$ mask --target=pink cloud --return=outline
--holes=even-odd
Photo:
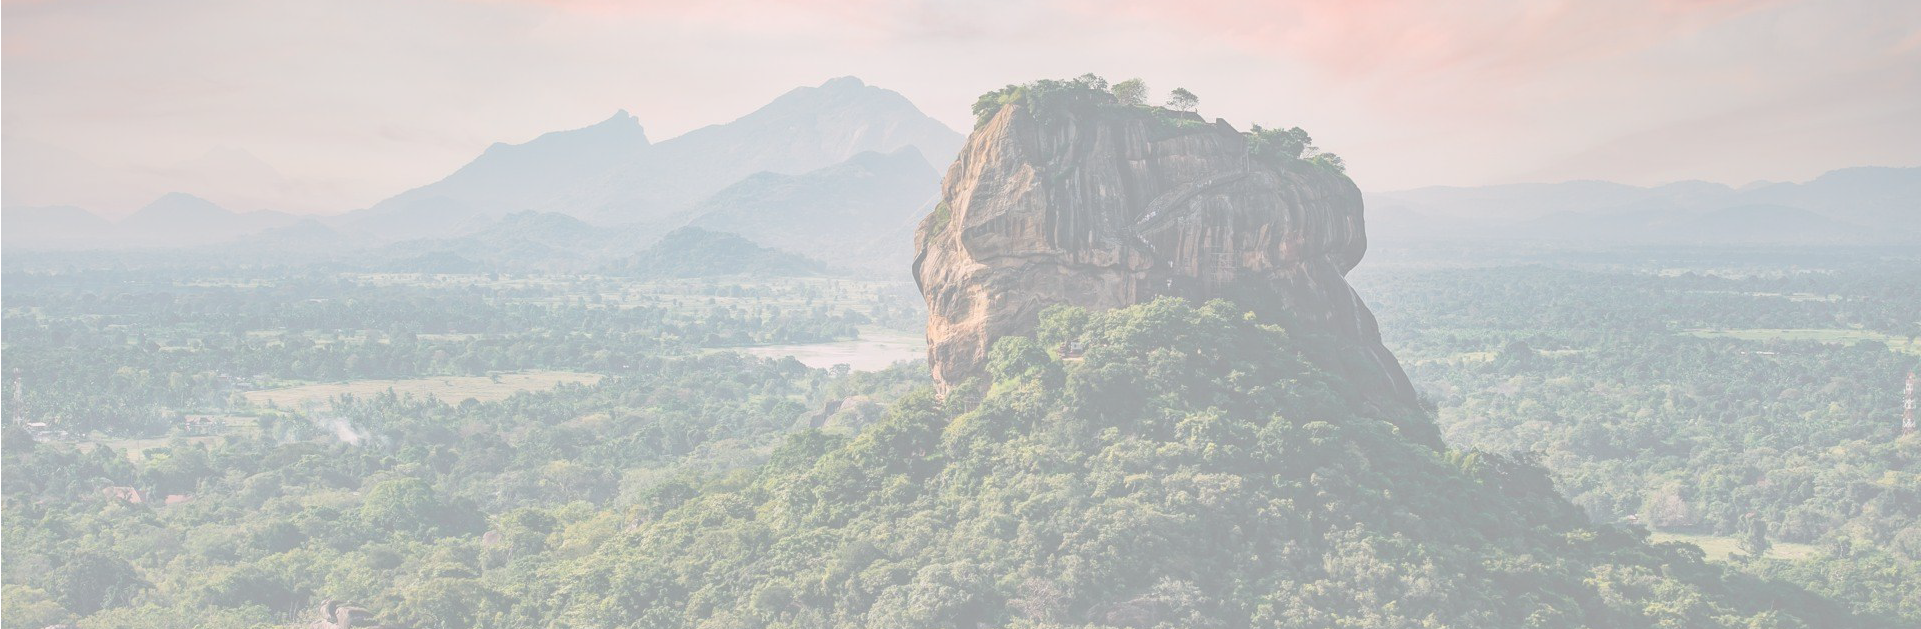
[[[1461,2],[1434,2],[1423,0],[1300,0],[1289,2],[1230,0],[1170,3],[1156,0],[1069,0],[1071,6],[1087,15],[1114,13],[1144,22],[1184,28],[1200,36],[1216,37],[1246,52],[1298,62],[1334,76],[1360,77],[1455,71],[1512,77],[1577,61],[1629,53],[1688,34],[1715,23],[1768,4],[1794,0],[1630,0],[1584,3],[1573,0],[1485,0]]]
[[[973,15],[972,7],[963,7],[958,13],[931,3],[886,0],[462,0],[469,3],[532,8],[563,18],[598,20],[612,25],[640,23],[671,26],[685,33],[718,36],[723,34],[779,41],[803,42],[811,38],[829,40],[841,45],[875,49],[889,43],[923,37],[944,37],[970,33],[968,20],[958,18]]]

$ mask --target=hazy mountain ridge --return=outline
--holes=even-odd
[[[9,208],[5,211],[6,245],[50,249],[136,247],[174,247],[216,244],[263,231],[293,225],[302,221],[304,217],[270,210],[234,212],[197,196],[177,192],[164,195],[124,218],[114,222],[72,206]]]
[[[269,210],[236,213],[190,194],[171,193],[115,222],[70,206],[8,207],[5,244],[26,249],[158,248],[220,244],[338,250],[399,244],[410,253],[477,246],[485,239],[460,241],[519,212],[562,214],[591,225],[614,226],[637,240],[620,243],[590,232],[584,240],[517,243],[511,230],[464,256],[480,261],[522,251],[539,259],[523,268],[575,268],[555,259],[605,260],[634,252],[674,226],[691,225],[732,233],[775,248],[808,253],[837,266],[881,269],[908,258],[914,216],[926,214],[940,182],[928,163],[944,163],[957,152],[962,137],[926,115],[900,94],[846,77],[792,90],[732,122],[704,127],[658,143],[650,141],[639,119],[623,110],[592,126],[546,133],[520,144],[497,143],[450,175],[355,212],[305,218],[322,224],[289,231],[303,217]],[[1460,239],[1518,239],[1590,244],[1881,244],[1921,242],[1921,168],[1860,167],[1835,170],[1803,183],[1758,182],[1737,188],[1698,180],[1646,187],[1599,181],[1430,188],[1367,194],[1371,234],[1382,243]]]
[[[901,95],[845,76],[814,87],[797,88],[733,122],[708,126],[650,145],[636,119],[622,111],[601,124],[571,131],[551,133],[521,145],[498,144],[451,176],[350,214],[348,220],[370,231],[411,236],[444,235],[435,229],[468,217],[491,217],[524,210],[565,213],[600,225],[661,220],[680,213],[705,198],[756,173],[800,174],[842,162],[866,151],[889,152],[912,146],[924,154],[949,154],[958,148],[961,136],[926,115]]]
[[[711,231],[695,227],[683,227],[667,234],[654,244],[639,253],[607,266],[604,270],[605,274],[662,279],[736,275],[792,277],[818,275],[826,271],[826,266],[802,255],[765,247],[734,234]]]
[[[588,190],[583,197],[567,200],[590,220],[617,222],[655,218],[680,210],[748,176],[763,171],[787,174],[798,174],[835,164],[867,151],[888,152],[912,145],[925,155],[952,155],[960,146],[961,136],[928,116],[897,92],[867,85],[853,77],[841,77],[814,87],[796,88],[760,109],[729,123],[704,127],[658,144],[658,149],[619,171],[609,188]]]
[[[209,139],[209,145],[182,145],[170,147],[172,154],[137,167],[99,154],[83,155],[67,148],[7,133],[4,139],[6,177],[3,204],[8,207],[58,206],[67,205],[100,210],[103,215],[118,218],[139,205],[170,191],[191,191],[226,207],[251,209],[272,208],[302,213],[335,212],[341,205],[329,199],[342,192],[339,181],[329,182],[300,177],[291,177],[250,150]],[[179,157],[197,152],[193,157]]]
[[[86,246],[114,227],[112,222],[76,206],[27,206],[7,208],[1,216],[4,220],[4,244],[8,246],[26,245],[37,248],[55,248],[62,249]]]
[[[402,240],[381,245],[368,255],[379,260],[411,260],[432,254],[446,254],[498,269],[539,269],[543,271],[581,271],[605,258],[601,251],[620,237],[620,229],[590,225],[570,215],[524,210],[489,221],[477,217],[464,226],[472,230],[455,237]],[[641,242],[632,242],[627,248],[638,248]]]
[[[390,238],[446,235],[450,226],[467,219],[491,217],[550,205],[555,197],[605,179],[608,172],[628,162],[652,146],[637,118],[622,109],[601,123],[577,129],[550,132],[522,144],[497,143],[444,179],[402,193],[364,210],[347,213],[341,220]]]
[[[369,242],[369,238],[363,234],[347,232],[335,228],[315,218],[304,217],[291,224],[267,229],[244,237],[231,243],[238,247],[274,248],[282,250],[306,251],[319,250],[353,250],[362,248]]]
[[[445,252],[493,269],[543,269],[547,271],[585,271],[637,253],[679,226],[733,234],[783,252],[802,252],[829,264],[869,269],[905,267],[912,254],[912,227],[934,194],[939,176],[911,143],[888,154],[862,152],[843,162],[796,175],[760,171],[671,217],[613,225],[595,225],[567,214],[530,210],[494,217],[484,214],[467,214],[436,236],[382,243],[366,255],[375,260],[411,260],[429,252]],[[439,218],[446,219],[468,208],[441,196],[433,201],[456,209]],[[379,219],[404,219],[408,215],[396,213]]]
[[[759,172],[713,195],[695,207],[691,226],[733,233],[774,248],[807,252],[830,264],[898,272],[912,260],[912,230],[938,192],[940,176],[913,144],[889,153],[863,152],[841,163],[797,175]]]
[[[1437,187],[1369,194],[1372,231],[1389,241],[1464,238],[1551,240],[1590,243],[1632,244],[1880,244],[1921,241],[1921,167],[1859,167],[1834,170],[1804,183],[1763,182],[1737,188],[1710,182],[1688,181],[1649,187],[1594,181],[1466,187]]]

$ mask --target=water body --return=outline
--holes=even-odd
[[[860,339],[855,340],[742,348],[743,352],[756,356],[770,358],[792,357],[809,367],[829,368],[837,364],[848,364],[853,371],[878,371],[900,361],[924,360],[926,356],[925,338],[919,335],[888,330],[862,330]]]

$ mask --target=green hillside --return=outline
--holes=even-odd
[[[824,271],[823,265],[800,255],[767,248],[734,234],[717,232],[687,226],[668,233],[659,242],[635,255],[616,262],[608,270],[608,274],[652,278],[682,278],[742,275],[794,277],[816,275]]]
[[[992,354],[994,380],[976,408],[960,409],[969,391],[956,391],[945,406],[925,392],[901,400],[887,419],[852,437],[809,431],[791,436],[763,467],[717,478],[662,483],[621,518],[627,525],[592,553],[555,565],[524,557],[543,579],[514,589],[509,625],[582,627],[1725,627],[1854,626],[1861,622],[1802,592],[1725,573],[1689,545],[1648,543],[1643,532],[1594,524],[1556,493],[1544,471],[1526,461],[1483,453],[1435,450],[1404,438],[1396,424],[1427,420],[1412,409],[1373,407],[1346,383],[1311,364],[1281,329],[1255,324],[1225,301],[1198,308],[1166,300],[1101,314],[1052,310],[1039,340],[1003,339]],[[1064,360],[1043,349],[1070,338],[1086,344],[1085,357]]]

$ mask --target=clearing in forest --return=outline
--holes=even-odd
[[[1709,338],[1730,338],[1749,341],[1810,341],[1833,344],[1851,344],[1863,341],[1879,341],[1887,344],[1892,351],[1921,354],[1921,344],[1907,338],[1869,330],[1855,329],[1796,329],[1774,328],[1747,328],[1720,330],[1690,330],[1691,335]]]
[[[1654,542],[1682,542],[1692,544],[1702,549],[1706,560],[1726,560],[1730,554],[1746,555],[1740,548],[1740,541],[1738,537],[1698,534],[1654,532],[1649,539]],[[1815,546],[1809,544],[1786,542],[1774,540],[1765,554],[1765,558],[1795,561],[1805,560],[1814,556],[1817,550]]]
[[[295,409],[310,405],[323,406],[338,396],[345,394],[361,397],[376,395],[391,390],[398,394],[420,397],[431,395],[449,404],[456,404],[470,398],[483,402],[498,401],[523,391],[542,391],[573,383],[593,385],[603,377],[599,374],[557,371],[527,371],[484,376],[446,376],[410,379],[385,380],[375,379],[313,384],[246,392],[244,396],[251,405]]]

